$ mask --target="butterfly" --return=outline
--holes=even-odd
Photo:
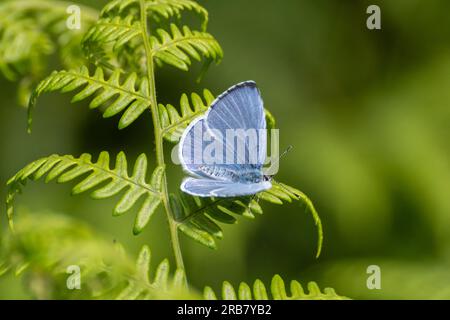
[[[263,174],[263,165],[266,157],[267,139],[265,113],[260,92],[254,81],[246,81],[233,86],[220,95],[211,105],[205,114],[192,121],[181,136],[178,154],[182,167],[191,177],[185,178],[180,187],[183,192],[196,196],[205,197],[236,197],[254,195],[260,192],[272,188],[271,177]]]

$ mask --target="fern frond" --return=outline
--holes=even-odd
[[[144,246],[140,252],[136,264],[136,275],[128,280],[128,284],[119,294],[116,299],[119,300],[144,300],[168,298],[175,299],[185,298],[188,293],[187,285],[184,271],[180,269],[176,269],[174,276],[170,278],[170,269],[168,259],[163,260],[157,267],[152,281],[150,277],[151,252],[148,246]]]
[[[146,6],[148,13],[153,13],[164,19],[168,19],[172,17],[180,18],[182,11],[191,11],[197,13],[202,19],[202,31],[206,30],[208,19],[208,14],[207,10],[196,2],[191,0],[146,0]],[[114,0],[107,4],[103,9],[101,15],[106,16],[113,14],[120,14],[135,9],[135,12],[139,4],[139,0]]]
[[[183,272],[177,270],[174,275],[169,274],[166,260],[161,263],[157,269],[154,281],[150,281],[148,276],[150,251],[147,246],[143,247],[136,264],[126,253],[121,245],[103,237],[97,232],[84,223],[66,215],[46,212],[31,212],[21,209],[14,233],[3,233],[0,242],[0,270],[26,275],[26,279],[36,279],[45,284],[35,297],[42,299],[111,299],[135,297],[141,299],[197,299],[199,294],[187,290]],[[81,290],[67,290],[67,270],[68,266],[79,266],[81,273]],[[29,281],[23,281],[31,292],[34,288]],[[132,284],[136,287],[132,290],[128,287]],[[130,295],[125,296],[126,290]]]
[[[142,34],[142,30],[140,22],[136,20],[133,15],[130,15],[124,18],[119,16],[115,17],[109,17],[98,20],[86,34],[83,39],[82,42],[83,49],[88,59],[95,62],[105,60],[105,57],[109,51],[116,52],[134,39]]]
[[[271,189],[257,194],[260,199],[270,203],[282,205],[285,202],[292,202],[292,200],[299,201],[305,205],[305,209],[309,211],[313,218],[317,231],[317,246],[316,257],[320,256],[323,243],[323,232],[322,223],[320,217],[317,212],[312,202],[304,193],[297,189],[282,183],[272,180],[273,184]]]
[[[223,235],[222,229],[217,223],[232,224],[238,222],[234,215],[250,218],[254,218],[256,214],[262,214],[262,210],[257,201],[248,197],[234,198],[235,199],[225,198],[218,199],[194,197],[181,192],[179,196],[172,195],[170,200],[172,209],[175,214],[177,221],[178,229],[193,240],[212,249],[216,249],[216,239],[222,239]]]
[[[147,159],[145,154],[140,155],[136,161],[132,175],[129,175],[126,157],[123,152],[118,154],[114,168],[110,169],[110,155],[106,152],[101,152],[96,162],[92,162],[92,155],[84,154],[78,158],[68,155],[64,156],[54,155],[40,159],[26,166],[8,181],[9,190],[7,196],[7,210],[9,222],[12,226],[15,196],[30,179],[37,180],[45,177],[46,183],[56,179],[58,183],[66,183],[78,178],[83,177],[79,183],[72,189],[72,194],[78,194],[95,189],[90,195],[95,199],[103,199],[112,197],[123,192],[121,199],[117,203],[112,214],[116,216],[121,215],[137,205],[139,199],[144,198],[136,217],[133,232],[138,235],[146,225],[161,201],[160,191],[164,169],[163,167],[156,168],[149,182],[147,182]]]
[[[29,109],[29,127],[31,126],[32,120],[32,113],[38,99],[43,93],[59,91],[64,92],[71,92],[78,89],[84,88],[72,98],[72,102],[84,100],[95,95],[95,97],[90,104],[90,108],[98,108],[101,106],[105,106],[107,102],[112,102],[102,111],[105,118],[111,117],[125,110],[118,124],[119,129],[123,129],[135,121],[145,110],[149,109],[150,103],[148,88],[148,80],[144,78],[138,81],[136,73],[132,73],[127,76],[125,80],[121,83],[121,71],[116,71],[107,79],[105,79],[103,68],[98,67],[93,75],[90,75],[87,67],[83,66],[75,70],[54,72],[49,77],[42,81],[34,91],[30,100]]]
[[[166,106],[159,104],[160,121],[162,129],[162,134],[165,139],[176,144],[186,128],[191,121],[205,112],[214,100],[214,97],[210,91],[205,89],[203,92],[203,98],[199,95],[195,93],[191,93],[191,101],[189,101],[189,97],[185,94],[183,94],[180,100],[180,113],[175,107],[170,104]]]
[[[308,282],[308,293],[305,292],[301,284],[297,281],[293,280],[290,284],[290,294],[287,292],[284,281],[279,275],[275,275],[272,279],[270,289],[269,291],[262,281],[258,279],[253,283],[253,291],[248,284],[244,282],[241,282],[237,291],[228,281],[223,282],[222,291],[222,299],[225,300],[279,300],[347,300],[348,298],[337,294],[333,288],[324,288],[323,293],[315,282]],[[204,292],[205,299],[210,300],[217,300],[217,296],[211,287],[205,287]]]
[[[202,56],[215,62],[219,63],[223,57],[223,51],[219,44],[211,34],[205,32],[193,31],[188,27],[184,26],[181,31],[175,24],[171,24],[170,29],[170,33],[161,28],[156,31],[157,36],[151,36],[150,39],[151,48],[153,57],[159,65],[166,64],[171,65],[182,70],[187,71],[191,63],[191,58],[200,61]]]
[[[217,223],[233,224],[237,222],[235,215],[253,218],[258,214],[262,214],[264,212],[255,197],[225,198],[206,198],[194,197],[182,192],[179,197],[172,195],[171,200],[172,209],[175,213],[179,230],[197,242],[212,249],[216,249],[217,245],[215,239],[223,239],[223,230]],[[306,208],[312,215],[317,228],[318,238],[316,256],[320,255],[323,242],[323,232],[321,220],[310,199],[300,191],[287,185],[275,181],[271,189],[257,194],[256,197],[267,202],[281,205],[285,202],[290,202],[297,200],[305,204]]]
[[[32,0],[3,1],[0,5],[0,68],[7,77],[13,80],[21,75],[31,72],[36,72],[35,68],[37,64],[42,65],[44,59],[55,51],[58,47],[62,49],[72,43],[74,38],[80,40],[82,32],[94,22],[98,14],[94,10],[88,7],[82,6],[82,19],[81,30],[77,32],[70,30],[66,27],[67,13],[66,11],[70,3],[62,1]],[[62,59],[68,62],[75,57],[66,57],[69,59]],[[56,41],[52,40],[56,37]]]

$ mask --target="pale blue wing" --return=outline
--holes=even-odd
[[[207,179],[186,178],[181,185],[181,189],[182,191],[195,196],[206,197],[235,197],[252,195],[262,191],[270,189],[272,186],[270,181],[264,181],[260,183],[251,184],[235,183],[230,182]]]
[[[237,165],[231,165],[221,164],[222,162],[215,162],[214,160],[215,150],[214,148],[210,148],[211,152],[207,152],[207,147],[212,145],[215,139],[210,133],[206,125],[205,118],[203,117],[199,117],[192,121],[183,134],[180,140],[178,155],[183,169],[189,174],[196,177],[210,178],[225,181],[232,181],[233,177],[237,177],[241,171],[241,166]],[[224,147],[221,143],[220,145],[221,153],[225,155]]]
[[[201,177],[207,177],[200,168],[204,164],[200,161],[203,157],[203,153],[204,147],[197,147],[200,146],[204,146],[203,136],[204,135],[198,132],[203,132],[207,131],[205,124],[205,117],[199,117],[192,121],[189,125],[185,130],[180,140],[179,148],[178,153],[179,159],[184,170],[188,173],[194,176]]]
[[[241,135],[236,138],[246,147],[245,153],[235,153],[234,163],[238,163],[246,165],[250,163],[255,167],[261,168],[265,160],[267,139],[265,113],[261,96],[255,82],[251,81],[247,81],[236,85],[232,87],[218,97],[212,104],[206,115],[206,126],[211,129],[212,133],[219,132],[224,140],[228,129],[234,130],[239,129],[247,130],[251,129],[255,130],[257,137],[257,143],[250,148],[247,139],[244,140]],[[227,149],[236,151],[236,141],[223,141]],[[252,161],[248,161],[252,157]]]

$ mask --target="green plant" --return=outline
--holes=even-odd
[[[89,191],[95,200],[122,194],[114,209],[114,215],[124,214],[140,203],[133,230],[135,234],[141,233],[157,209],[162,207],[167,219],[176,266],[175,279],[184,279],[185,269],[179,239],[179,232],[210,248],[216,248],[216,241],[224,236],[219,223],[235,223],[236,216],[253,217],[262,213],[262,208],[255,199],[247,197],[218,201],[189,196],[180,192],[170,193],[166,176],[165,143],[177,143],[181,134],[191,120],[206,111],[214,96],[206,89],[202,96],[192,92],[190,100],[186,94],[181,97],[179,109],[158,102],[156,92],[155,69],[168,65],[187,72],[193,60],[204,60],[206,68],[211,62],[219,63],[223,55],[221,47],[214,37],[207,32],[208,12],[193,0],[116,0],[110,2],[82,38],[80,46],[86,57],[86,61],[69,70],[56,71],[39,83],[31,95],[29,105],[29,131],[31,127],[34,108],[40,95],[47,92],[77,92],[71,102],[90,99],[90,107],[101,111],[106,118],[122,113],[118,127],[122,129],[130,125],[144,112],[151,112],[154,129],[156,168],[152,170],[151,179],[147,178],[148,167],[146,155],[140,155],[133,167],[133,173],[129,175],[126,155],[121,153],[116,157],[115,165],[111,165],[109,153],[103,151],[95,162],[89,154],[84,154],[79,157],[54,155],[34,161],[21,170],[8,181],[7,210],[10,225],[13,230],[14,197],[21,191],[28,180],[37,180],[44,177],[46,182],[53,180],[63,183],[78,179],[78,184],[71,190],[75,194]],[[298,189],[276,182],[272,189],[257,195],[261,200],[276,204],[297,201],[313,215],[318,231],[317,257],[320,253],[322,244],[322,229],[321,222],[311,201]],[[139,284],[131,283],[126,292],[118,296],[129,298],[148,298],[154,296],[143,293]],[[183,17],[185,12],[192,12],[200,18],[199,31],[193,31],[191,27],[186,26]],[[277,276],[274,281],[279,284],[279,290],[272,288],[273,297],[288,297]],[[57,1],[36,1],[36,8],[46,12],[49,2],[66,5]],[[297,281],[293,285],[293,298],[304,298]],[[322,294],[313,293],[308,297],[335,298],[333,292]],[[24,54],[22,60],[33,63],[33,50]],[[268,125],[273,126],[275,122],[273,116],[267,111]],[[145,261],[148,250],[144,248],[138,261]],[[242,295],[249,295],[248,290],[244,290]],[[207,296],[211,297],[209,288]]]

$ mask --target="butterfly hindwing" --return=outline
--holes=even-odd
[[[194,196],[207,197],[233,197],[251,195],[271,188],[271,184],[269,181],[265,181],[258,183],[251,184],[237,183],[208,179],[186,178],[181,185],[181,190]]]

